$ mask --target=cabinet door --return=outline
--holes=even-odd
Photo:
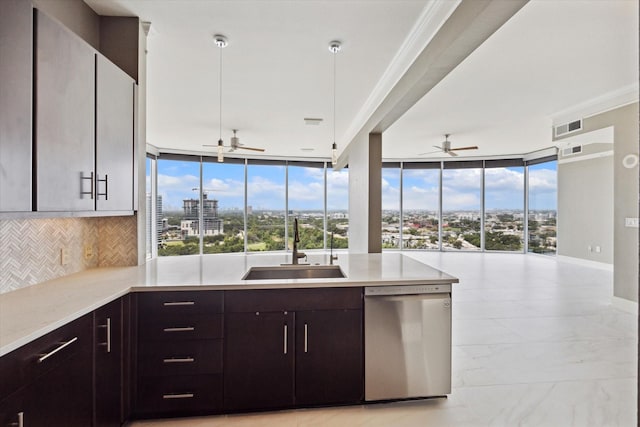
[[[253,313],[225,313],[224,400],[224,407],[228,412],[246,409],[264,409],[290,407],[294,404],[293,388],[294,384],[294,314],[290,312],[257,312]]]
[[[117,300],[107,305],[102,307],[94,312],[94,342],[95,374],[94,413],[95,421],[94,426],[98,427],[105,426],[120,426],[122,418],[121,396],[122,384],[122,318],[121,301]]]
[[[35,107],[36,187],[38,211],[86,211],[95,209],[93,176],[95,157],[94,142],[95,118],[95,54],[87,44],[56,21],[37,10],[36,17],[36,45],[35,74],[36,100]]]
[[[133,210],[134,154],[134,82],[129,76],[103,56],[98,54],[96,65],[96,169],[96,210]]]
[[[296,405],[318,405],[342,403],[357,403],[362,401],[364,388],[363,379],[362,310],[327,310],[325,311],[305,311],[296,313]]]
[[[0,211],[31,211],[32,172],[32,77],[33,41],[33,12],[31,2],[20,0],[1,0],[0,5],[0,151]]]
[[[71,357],[59,366],[40,378],[27,388],[25,403],[24,420],[24,426],[67,426],[71,427],[90,426],[92,422],[92,401],[91,356],[90,352],[80,352]]]

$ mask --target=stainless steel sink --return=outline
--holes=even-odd
[[[346,277],[338,265],[283,265],[280,266],[251,267],[242,278],[244,280],[262,280],[285,279],[305,279],[328,278],[344,278]]]

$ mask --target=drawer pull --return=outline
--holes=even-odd
[[[195,329],[195,327],[171,327],[167,328],[164,328],[163,331],[166,332],[185,332],[194,331]]]
[[[178,301],[174,302],[164,302],[163,305],[166,306],[190,306],[195,305],[195,302],[193,301]]]
[[[38,364],[43,362],[47,359],[65,348],[78,340],[78,337],[74,337],[74,338],[66,342],[61,343],[61,345],[55,349],[50,352],[45,354],[41,354],[38,360]]]
[[[167,358],[163,359],[164,364],[165,363],[191,363],[196,361],[193,357],[184,357],[182,358]]]
[[[165,394],[163,395],[163,399],[186,399],[193,398],[195,397],[194,393],[179,393],[173,394]]]

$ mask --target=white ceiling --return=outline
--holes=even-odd
[[[448,0],[306,0],[288,1],[266,0],[84,0],[100,15],[134,15],[152,23],[147,49],[147,142],[161,149],[203,151],[203,144],[215,144],[219,136],[218,75],[220,50],[213,43],[212,34],[225,34],[230,44],[223,51],[223,102],[222,133],[226,144],[235,128],[243,144],[266,148],[265,156],[310,157],[329,157],[333,140],[332,99],[333,57],[327,46],[332,39],[342,40],[344,49],[337,56],[337,101],[336,140],[342,150],[372,108],[370,96],[392,86],[406,66],[396,54],[421,32],[415,30],[424,22],[440,23],[458,2]],[[481,150],[466,153],[483,156],[526,153],[551,146],[552,116],[599,97],[630,92],[637,100],[638,78],[638,2],[634,0],[532,0],[383,134],[383,158],[414,158],[442,142],[444,133],[452,133],[453,146],[479,145]],[[304,117],[324,118],[321,126],[305,126]],[[405,60],[419,53],[405,50]],[[411,44],[423,48],[426,40]],[[439,158],[435,154],[418,158]]]

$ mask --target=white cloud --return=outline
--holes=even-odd
[[[425,187],[411,186],[409,187],[403,187],[403,209],[408,210],[437,210],[439,203],[439,187]]]
[[[529,184],[530,192],[538,192],[555,193],[557,190],[557,175],[556,171],[552,170],[544,169],[539,170],[531,170],[529,174]]]
[[[162,196],[163,202],[163,210],[168,211],[181,210],[183,205],[183,199],[194,197],[197,195],[192,189],[199,187],[199,178],[190,174],[179,176],[174,176],[162,174],[158,174],[157,180],[158,190],[158,194]]]

